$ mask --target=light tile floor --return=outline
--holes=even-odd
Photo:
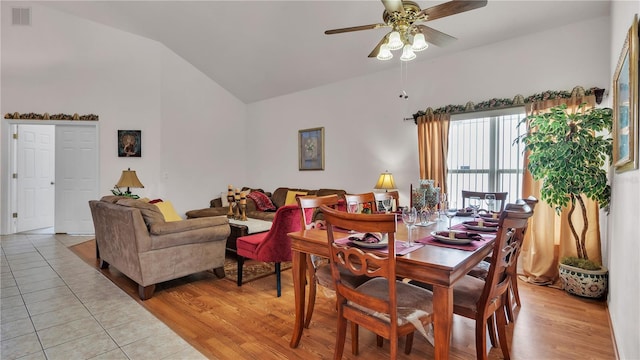
[[[67,247],[89,240],[92,236],[47,235],[31,233],[0,236],[1,253],[0,306],[0,359],[204,359],[205,357],[100,273],[71,252]]]

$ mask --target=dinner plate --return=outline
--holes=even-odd
[[[444,236],[438,235],[436,231],[432,232],[431,231],[431,235],[437,240],[441,242],[453,245],[463,245],[468,244],[475,240],[472,239],[461,239],[453,238],[453,239],[447,236]],[[459,232],[461,231],[456,231]]]
[[[383,241],[376,243],[368,243],[363,241],[355,240],[351,240],[351,243],[359,247],[373,249],[377,249],[387,247],[388,243],[388,242],[383,240]]]
[[[458,213],[457,211],[456,216],[460,216],[465,217],[471,216],[473,215],[473,211],[464,211],[458,210]]]
[[[487,232],[495,232],[497,231],[497,227],[489,227],[479,226],[466,223],[468,222],[463,222],[463,226],[468,229],[473,230]]]
[[[494,214],[481,213],[478,215],[484,219],[489,220],[494,222],[498,222],[499,220],[500,214],[495,214],[498,216],[494,218],[493,215]]]

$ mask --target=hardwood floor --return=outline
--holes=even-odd
[[[333,300],[319,289],[314,315],[310,328],[305,330],[299,347],[293,350],[289,346],[294,318],[294,296],[292,284],[292,274],[289,269],[282,274],[283,285],[281,298],[276,297],[275,276],[269,276],[238,287],[232,281],[216,278],[212,273],[202,273],[159,285],[153,298],[140,303],[206,356],[213,359],[329,359],[333,357],[333,345],[335,341],[335,312]],[[519,283],[523,307],[515,310],[516,322],[508,325],[511,359],[615,359],[605,301],[589,300],[571,296],[560,290]],[[455,315],[451,359],[471,359],[475,357],[474,322]],[[350,353],[350,339],[348,334],[343,359],[388,359],[388,341],[382,349],[375,347],[375,335],[362,328],[360,334],[360,353],[357,357]],[[420,335],[416,333],[412,354],[400,354],[398,359],[433,358],[433,347]],[[136,285],[113,268],[104,273],[137,300]],[[500,348],[491,348],[489,359],[502,359]],[[89,263],[95,258],[95,249],[87,249],[83,256]],[[404,339],[399,345],[404,348]]]

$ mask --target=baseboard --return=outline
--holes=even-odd
[[[620,355],[618,351],[618,348],[616,340],[615,332],[611,319],[611,315],[609,311],[608,302],[607,300],[607,307],[606,312],[610,330],[611,332],[611,339],[613,344],[613,348],[616,360],[621,360]]]

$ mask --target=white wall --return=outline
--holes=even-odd
[[[354,79],[245,106],[189,64],[158,43],[33,4],[33,27],[10,27],[10,2],[2,1],[1,112],[94,113],[100,115],[100,187],[107,195],[123,169],[130,167],[136,170],[145,187],[134,191],[142,196],[163,197],[173,200],[179,212],[202,207],[229,184],[254,186],[273,191],[278,186],[343,188],[351,192],[370,191],[381,171],[393,171],[405,204],[410,183],[418,178],[416,132],[414,124],[401,119],[425,108],[537,93],[546,90],[569,90],[575,85],[611,88],[611,80],[624,36],[631,22],[631,13],[640,12],[638,1],[613,1],[611,18],[600,18],[475,49],[453,56],[409,63],[407,84],[400,83],[399,69]],[[640,296],[637,235],[631,227],[639,221],[635,207],[640,202],[638,187],[640,171],[613,175],[613,202],[605,244],[611,279],[609,309],[622,359],[640,358],[638,300]],[[325,126],[326,140],[326,166],[324,171],[298,171],[297,130]],[[117,158],[115,133],[119,129],[141,129],[143,136],[143,158]],[[6,144],[2,144],[2,171],[6,171]],[[403,88],[409,95],[409,100],[399,100],[398,95]],[[6,185],[3,181],[2,204],[6,203]]]
[[[640,321],[640,267],[638,261],[640,254],[639,238],[637,229],[640,218],[638,207],[640,203],[640,169],[619,174],[613,172],[612,183],[612,199],[607,232],[608,244],[609,291],[608,302],[610,317],[618,349],[620,359],[640,359],[640,329],[638,325]],[[613,78],[626,34],[631,26],[634,14],[640,14],[640,1],[613,1],[611,9],[611,37],[609,41],[610,71],[609,78]],[[612,95],[609,100],[609,106],[612,106]],[[638,133],[636,129],[636,138]]]
[[[387,170],[393,173],[404,204],[408,202],[409,185],[419,178],[416,128],[412,121],[401,121],[404,117],[430,106],[434,108],[450,104],[464,104],[468,101],[478,102],[492,98],[513,98],[517,93],[526,96],[548,90],[570,90],[576,85],[610,88],[608,46],[609,38],[609,18],[604,17],[479,48],[433,60],[409,62],[408,81],[405,86],[401,83],[399,62],[398,69],[365,77],[353,79],[249,105],[248,116],[248,143],[257,150],[249,159],[250,185],[270,189],[280,186],[291,186],[307,188],[328,187],[343,188],[352,193],[371,191],[380,172]],[[326,146],[326,171],[298,171],[297,131],[302,128],[325,126]],[[403,101],[397,96],[404,87],[410,98]]]
[[[245,147],[237,145],[238,136],[232,137],[228,134],[245,134],[245,105],[165,47],[157,42],[72,16],[32,3],[32,26],[11,26],[11,7],[17,4],[2,1],[2,81],[1,112],[38,113],[96,114],[100,116],[100,188],[105,196],[117,181],[122,170],[130,167],[136,171],[145,188],[132,191],[142,196],[167,198],[173,201],[179,213],[207,206],[210,199],[226,189],[227,183],[242,183],[245,175],[244,168]],[[117,158],[117,129],[142,130],[142,158]],[[2,144],[2,153],[6,154],[7,144]],[[232,153],[241,160],[235,162]]]

